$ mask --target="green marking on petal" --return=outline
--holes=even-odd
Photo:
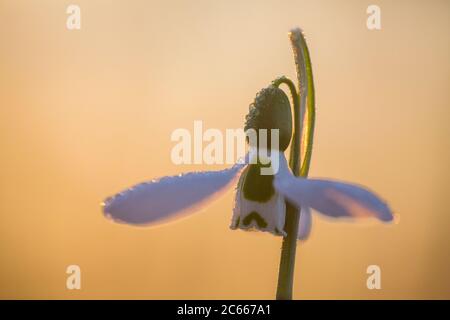
[[[273,187],[273,183],[274,175],[261,175],[261,167],[270,167],[270,164],[266,165],[259,164],[250,164],[244,178],[243,187],[243,194],[246,199],[262,203],[268,202],[272,197],[274,195],[275,191]]]
[[[255,211],[252,211],[250,214],[243,219],[243,225],[246,226],[250,225],[250,224],[254,219],[259,227],[261,228],[265,228],[267,227],[267,223],[260,215],[260,214]]]

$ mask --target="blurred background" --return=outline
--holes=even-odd
[[[194,120],[203,120],[205,128],[240,128],[256,92],[282,74],[295,80],[295,70],[287,32],[296,25],[304,29],[309,43],[316,85],[317,111],[315,143],[310,176],[335,178],[367,185],[386,199],[400,218],[396,224],[336,223],[315,215],[311,238],[298,246],[294,298],[354,299],[450,298],[449,207],[444,200],[450,196],[449,169],[450,1],[236,1],[232,0],[158,1],[108,1],[0,0],[0,8],[0,246],[0,298],[60,299],[105,298],[271,299],[275,297],[281,238],[261,233],[249,233],[229,230],[233,201],[232,190],[204,210],[187,219],[156,228],[139,228],[116,224],[104,218],[99,207],[104,198],[132,184],[155,177],[188,171],[225,168],[218,165],[172,165],[170,135],[175,128],[192,129]],[[73,2],[81,7],[81,30],[66,29],[66,8]],[[81,290],[66,290],[66,268],[73,263],[81,267]],[[366,289],[366,267],[372,264],[380,265],[382,290]],[[366,29],[367,7],[373,3],[381,7],[381,31]]]

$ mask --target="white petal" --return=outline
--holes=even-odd
[[[245,199],[239,191],[237,191],[237,196],[235,208],[234,207],[232,222],[230,228],[233,229],[241,229],[247,231],[252,231],[257,230],[271,233],[278,236],[286,236],[284,229],[286,211],[286,207],[284,197],[277,193],[274,194],[269,201],[262,203]]]
[[[360,186],[352,184],[328,180],[295,178],[293,175],[285,176],[281,177],[276,177],[274,183],[276,189],[290,201],[299,207],[306,206],[316,210],[325,215],[336,218],[341,217],[375,217],[383,221],[391,221],[393,218],[392,213],[386,203],[382,201],[379,197],[370,191]]]
[[[158,180],[139,184],[125,191],[105,200],[103,210],[105,215],[118,222],[140,225],[141,224],[151,224],[163,222],[194,211],[200,206],[217,195],[233,182],[235,178],[244,166],[244,164],[240,163],[231,168],[220,171],[194,172],[176,176],[164,177]]]
[[[247,199],[242,190],[246,176],[252,164],[250,164],[241,174],[239,182],[236,187],[235,204],[230,229],[239,229],[247,231],[254,231],[256,230],[271,233],[278,236],[286,236],[284,229],[286,210],[286,206],[284,197],[275,191],[269,199],[265,199],[263,202]],[[277,152],[273,152],[273,156],[278,160],[278,156],[284,159],[284,154]],[[250,158],[250,163],[253,163],[251,161],[256,159]]]
[[[301,240],[305,240],[309,237],[311,230],[312,222],[311,209],[308,207],[303,206],[301,209],[299,224],[298,233],[298,239]]]

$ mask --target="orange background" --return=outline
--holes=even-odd
[[[241,128],[248,107],[257,92],[280,74],[295,79],[294,64],[286,31],[297,25],[305,30],[311,53],[316,86],[317,120],[311,176],[329,177],[361,183],[382,194],[401,219],[394,225],[335,223],[315,215],[312,236],[298,248],[294,298],[450,298],[449,207],[444,200],[449,197],[449,165],[450,5],[449,1],[152,1],[75,1],[81,8],[81,31],[66,30],[66,8],[72,1],[0,1],[0,174],[0,298],[274,298],[282,239],[261,233],[247,233],[228,229],[233,205],[232,191],[189,219],[156,228],[136,228],[115,224],[102,217],[99,204],[104,198],[136,182],[168,174],[225,167],[221,166],[172,165],[170,133],[177,128],[192,128],[194,120],[203,120],[205,128]],[[370,32],[366,27],[366,7],[372,3],[381,6],[382,30]],[[82,290],[66,290],[66,266],[77,263],[82,270]],[[382,267],[382,290],[366,289],[366,267],[372,263]]]

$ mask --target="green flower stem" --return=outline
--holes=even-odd
[[[274,81],[275,86],[283,83],[287,84],[293,96],[294,112],[294,137],[292,142],[289,162],[292,171],[295,176],[307,177],[310,165],[312,150],[315,116],[315,108],[314,89],[311,64],[309,52],[305,39],[300,29],[293,29],[289,35],[294,54],[298,81],[299,95],[296,94],[295,87],[291,81],[283,77]],[[287,236],[283,238],[278,281],[277,295],[277,299],[282,300],[288,300],[292,299],[293,284],[297,239],[300,211],[287,201],[285,228]],[[305,151],[303,161],[301,163],[302,131]],[[307,122],[304,121],[305,111],[307,115]]]

